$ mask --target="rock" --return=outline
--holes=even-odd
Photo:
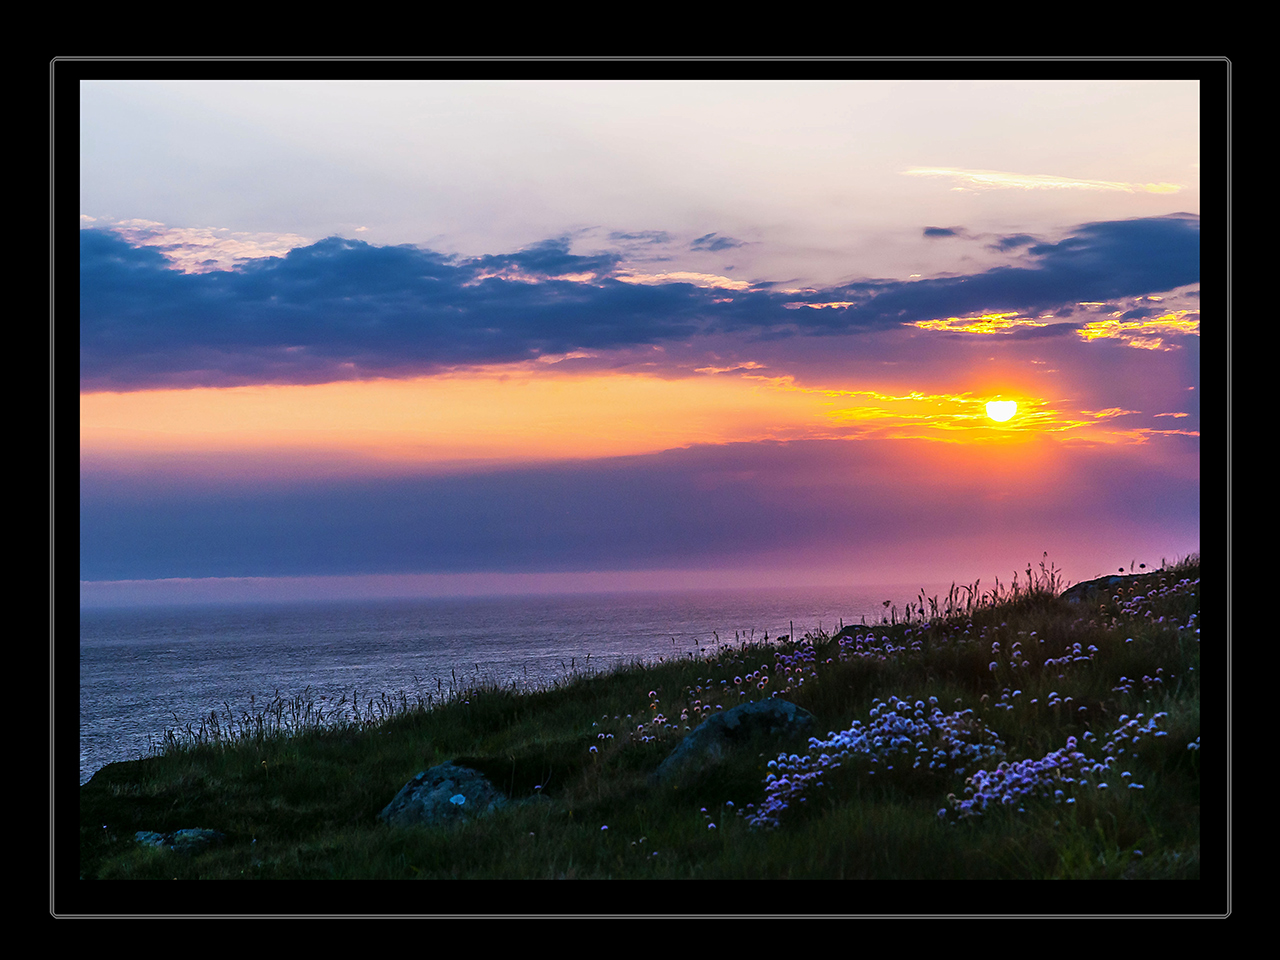
[[[651,783],[668,782],[680,776],[692,766],[701,769],[721,761],[725,755],[739,745],[767,736],[780,740],[801,736],[816,728],[816,719],[812,714],[790,702],[773,698],[742,704],[727,711],[712,715],[684,738],[651,776]]]
[[[1115,575],[1105,576],[1071,586],[1059,596],[1070,603],[1083,603],[1091,594],[1100,593],[1109,597],[1119,588],[1143,578],[1151,577],[1150,573],[1134,575]]]
[[[143,845],[161,847],[167,847],[176,852],[188,855],[198,852],[212,845],[218,844],[225,840],[225,835],[217,830],[198,828],[184,828],[167,835],[153,831],[138,831],[135,835],[136,842]]]
[[[395,826],[426,825],[461,822],[489,813],[507,804],[508,799],[479,772],[449,761],[424,771],[409,781],[379,814],[379,819]]]

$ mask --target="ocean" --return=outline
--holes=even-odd
[[[85,609],[80,610],[80,783],[108,763],[148,756],[169,729],[196,726],[213,711],[241,710],[274,698],[303,694],[325,705],[357,694],[362,702],[383,694],[416,696],[466,688],[481,681],[526,687],[542,685],[576,672],[608,669],[634,662],[714,653],[716,645],[783,636],[794,627],[797,636],[821,628],[833,634],[842,624],[878,622],[889,599],[900,613],[920,592],[910,587],[781,589],[412,599]]]

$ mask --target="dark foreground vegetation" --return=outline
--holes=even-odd
[[[692,657],[567,678],[538,692],[477,688],[434,700],[387,696],[322,712],[306,695],[212,714],[198,727],[175,731],[152,758],[108,765],[79,790],[81,879],[356,879],[576,878],[703,879],[1200,879],[1200,577],[1198,556],[1126,580],[1121,587],[1070,604],[1051,566],[984,594],[975,585],[886,613],[886,623],[765,643],[736,639]],[[821,732],[810,741],[750,750],[675,785],[652,786],[648,776],[689,730],[711,713],[771,695],[784,698],[816,714]],[[514,799],[539,798],[457,826],[391,828],[376,816],[408,780],[431,765],[464,758]],[[218,829],[226,841],[191,855],[136,843],[136,832],[194,828]]]

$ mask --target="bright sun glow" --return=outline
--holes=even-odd
[[[1006,401],[994,400],[986,402],[986,411],[988,416],[993,420],[1000,422],[1007,421],[1013,417],[1017,411],[1017,405],[1015,401]]]

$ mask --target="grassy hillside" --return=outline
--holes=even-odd
[[[83,879],[343,879],[580,878],[903,879],[1200,878],[1200,704],[1199,557],[1127,580],[1116,593],[1068,604],[1053,568],[1026,571],[1026,580],[982,594],[976,585],[892,611],[883,625],[765,643],[728,642],[700,656],[570,678],[535,693],[491,688],[457,692],[428,702],[388,696],[323,712],[305,696],[211,715],[202,726],[175,732],[157,757],[107,766],[80,789],[80,869]],[[756,747],[675,786],[651,787],[647,776],[701,718],[750,699],[781,696],[816,714],[821,732],[810,741]],[[431,765],[462,758],[522,803],[458,827],[393,829],[377,821],[377,814],[409,779]],[[135,843],[136,830],[168,832],[193,826],[221,830],[227,842],[191,856]]]

